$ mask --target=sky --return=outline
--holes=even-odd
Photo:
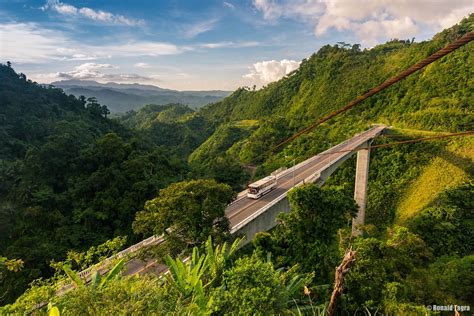
[[[428,39],[441,30],[455,24],[474,10],[474,1],[470,0],[233,0],[128,0],[0,0],[0,62],[10,61],[15,69],[26,74],[28,78],[43,84],[61,80],[78,79],[108,82],[154,84],[161,87],[180,90],[234,90],[240,86],[263,86],[298,68],[300,62],[324,45],[345,42],[369,48],[395,38],[419,41]]]

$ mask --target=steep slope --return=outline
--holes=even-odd
[[[128,242],[135,242],[131,227],[136,212],[163,187],[185,178],[188,172],[186,156],[210,135],[205,132],[207,123],[203,118],[195,115],[193,110],[181,105],[159,106],[150,106],[156,115],[147,128],[134,130],[106,117],[107,111],[99,104],[65,94],[62,90],[38,85],[26,79],[25,75],[16,73],[9,65],[0,65],[0,256],[22,259],[25,264],[21,272],[0,275],[0,305],[13,299],[21,293],[33,279],[52,276],[51,260],[63,260],[68,252],[84,250],[117,236],[129,235]]]
[[[90,108],[86,108],[86,103],[71,96],[66,95],[59,89],[50,88],[46,89],[29,81],[24,74],[18,74],[10,67],[6,65],[0,65],[0,97],[1,101],[0,108],[0,135],[0,159],[12,159],[24,156],[29,146],[44,143],[47,137],[60,128],[66,128],[65,124],[70,125],[75,129],[83,128],[86,133],[92,136],[97,136],[109,131],[119,131],[121,127],[105,119],[100,113],[96,113]],[[82,125],[76,124],[77,121],[82,121]]]
[[[298,70],[258,91],[253,91],[247,88],[241,88],[222,101],[203,108],[200,113],[211,120],[223,123],[234,122],[244,119],[259,120],[259,127],[244,142],[239,153],[242,163],[256,163],[263,162],[261,155],[269,148],[321,117],[341,107],[352,99],[444,46],[451,41],[473,29],[474,14],[459,24],[436,35],[432,40],[418,43],[409,41],[395,40],[373,48],[361,50],[359,45],[325,46],[307,59],[303,60]],[[305,135],[291,145],[292,149],[266,160],[267,164],[272,160],[278,159],[283,163],[282,156],[294,153],[302,153],[301,148],[315,148],[322,149],[332,142],[339,141],[352,134],[365,128],[371,123],[383,123],[400,127],[439,131],[458,131],[474,129],[473,102],[474,69],[473,42],[465,46],[399,83],[372,97],[348,112],[332,120],[310,135]],[[326,146],[320,144],[324,141]]]
[[[416,216],[425,208],[433,204],[437,196],[444,191],[455,188],[463,184],[474,180],[474,140],[471,136],[470,138],[462,139],[448,143],[434,158],[430,160],[429,164],[422,169],[420,176],[413,181],[400,198],[400,202],[396,209],[396,221],[401,224],[407,223],[411,219]]]
[[[289,166],[293,160],[300,161],[368,127],[372,123],[383,123],[397,127],[396,134],[403,139],[419,137],[418,129],[428,133],[474,130],[474,43],[470,43],[401,82],[374,96],[350,111],[320,126],[313,132],[302,136],[284,148],[270,155],[267,150],[319,118],[343,106],[347,102],[451,42],[474,28],[474,14],[458,24],[436,35],[432,40],[419,43],[395,40],[371,49],[360,50],[359,45],[325,46],[302,63],[298,70],[258,91],[241,88],[222,101],[203,108],[199,113],[222,124],[208,142],[204,143],[190,156],[191,160],[202,157],[208,165],[212,165],[212,157],[219,157],[230,152],[244,164],[258,165],[257,176],[264,175],[284,165]],[[472,141],[438,142],[426,144],[416,144],[374,151],[371,171],[368,213],[368,221],[380,228],[420,212],[442,192],[472,180]],[[255,120],[258,127],[247,136],[235,131],[233,136],[222,137],[223,129],[244,119]],[[353,183],[354,164],[353,160],[335,176],[334,183],[344,184]],[[387,142],[394,139],[381,140]]]

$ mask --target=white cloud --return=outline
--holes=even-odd
[[[143,25],[144,21],[140,19],[133,19],[125,17],[126,16],[112,14],[112,13],[100,10],[96,10],[86,7],[79,8],[72,5],[61,2],[58,0],[48,0],[45,5],[40,8],[44,11],[51,10],[63,15],[82,17],[92,20],[107,23],[124,25],[133,26]]]
[[[217,19],[209,19],[211,20],[202,21],[198,23],[189,26],[185,28],[184,35],[188,38],[192,38],[198,35],[209,31],[213,29],[219,20]]]
[[[279,18],[291,18],[305,21],[313,25],[316,36],[322,36],[332,29],[339,31],[353,31],[362,43],[370,46],[394,38],[406,39],[419,35],[422,29],[428,29],[431,34],[453,25],[470,13],[474,11],[474,2],[470,0],[453,0],[449,1],[433,0],[419,0],[415,1],[399,0],[363,0],[359,1],[337,0],[286,0],[278,2],[271,0],[254,0],[254,5],[262,14],[267,21],[275,21]]]
[[[225,1],[223,3],[224,6],[229,8],[231,9],[235,9],[235,5],[232,4],[232,3]]]
[[[364,44],[369,46],[373,46],[377,44],[379,39],[390,38],[394,38],[403,39],[415,34],[419,33],[419,28],[410,18],[406,17],[405,18],[388,20],[382,20],[378,21],[374,20],[370,20],[362,23],[354,30],[357,36],[361,39]]]
[[[284,60],[278,61],[274,60],[258,62],[254,64],[250,68],[250,72],[242,77],[251,80],[251,84],[264,85],[269,83],[280,79],[289,73],[299,68],[300,62],[293,60],[282,59]]]
[[[136,74],[120,73],[110,72],[118,69],[118,67],[110,64],[85,63],[74,67],[73,70],[66,72],[61,72],[39,76],[46,79],[53,80],[77,79],[84,80],[96,80],[100,82],[107,82],[111,81],[118,82],[140,82],[157,81],[157,78],[151,77],[147,77]]]
[[[255,41],[237,42],[229,41],[225,41],[223,42],[207,43],[201,44],[198,46],[205,48],[209,48],[213,49],[218,48],[238,48],[253,47],[261,45],[260,44],[260,43]]]
[[[134,64],[134,67],[138,68],[147,69],[145,68],[150,68],[150,65],[146,63],[141,62],[139,63]]]
[[[179,47],[173,44],[168,43],[144,41],[134,41],[115,44],[88,45],[74,39],[71,39],[59,31],[44,28],[34,23],[10,23],[8,24],[0,24],[0,54],[2,59],[14,62],[31,63],[40,63],[53,60],[57,61],[62,60],[66,61],[71,60],[85,60],[108,59],[113,57],[158,56],[179,54],[191,48]]]
[[[36,62],[48,59],[58,59],[65,55],[74,56],[74,50],[64,48],[63,50],[61,46],[70,47],[70,41],[60,33],[46,29],[41,29],[32,23],[11,23],[9,24],[0,24],[0,54],[3,59],[7,59],[13,62]]]
[[[76,79],[86,79],[103,78],[104,74],[98,70],[107,69],[114,69],[118,68],[110,64],[85,63],[75,67],[72,71],[66,72],[61,72],[57,74],[57,78]]]
[[[281,17],[288,18],[295,18],[307,20],[317,17],[322,13],[324,9],[324,5],[318,0],[289,0],[281,2],[277,2],[273,0],[254,0],[254,6],[263,13],[264,18],[271,21]]]

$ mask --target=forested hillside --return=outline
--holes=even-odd
[[[361,50],[359,45],[348,44],[322,47],[319,51],[303,61],[298,70],[291,73],[281,80],[270,84],[266,88],[254,91],[244,87],[239,89],[222,101],[205,108],[201,113],[213,120],[224,122],[234,122],[247,119],[258,120],[259,128],[249,137],[242,141],[241,148],[238,152],[242,161],[250,162],[270,147],[323,116],[341,107],[354,98],[437,50],[472,29],[473,16],[462,23],[435,36],[433,40],[419,43],[402,40],[396,40],[368,49]],[[394,86],[374,96],[359,106],[339,118],[333,120],[311,135],[305,136],[292,146],[294,151],[303,146],[320,146],[321,137],[333,141],[342,139],[358,130],[365,129],[369,123],[383,123],[394,126],[437,131],[452,131],[471,130],[474,126],[472,115],[474,62],[471,43]]]
[[[52,301],[65,314],[137,313],[296,314],[302,311],[322,315],[330,297],[335,268],[350,244],[357,253],[357,258],[346,279],[346,289],[337,310],[341,314],[368,313],[400,314],[427,313],[423,306],[433,304],[468,304],[474,300],[472,281],[474,219],[473,215],[474,141],[471,137],[377,148],[372,151],[366,224],[363,237],[350,238],[350,219],[356,212],[353,196],[355,159],[351,159],[336,172],[322,189],[310,184],[289,193],[292,213],[280,216],[273,231],[260,233],[251,245],[236,253],[233,248],[229,254],[210,241],[206,246],[199,246],[209,231],[215,240],[225,240],[224,205],[248,182],[276,169],[305,159],[376,123],[392,124],[391,135],[377,139],[376,144],[474,129],[474,47],[472,42],[307,134],[270,156],[268,149],[325,115],[473,29],[474,20],[472,16],[424,43],[398,39],[363,51],[359,45],[340,44],[324,47],[301,63],[299,69],[259,90],[240,88],[223,100],[196,111],[182,105],[149,105],[115,120],[107,118],[108,111],[95,100],[68,96],[56,89],[39,87],[5,64],[0,67],[1,132],[0,169],[0,254],[10,259],[22,259],[26,265],[18,272],[0,272],[1,288],[0,303],[12,303],[32,279],[52,276],[56,267],[56,279],[39,283],[2,311],[24,313],[37,303]],[[157,277],[107,279],[106,285],[84,287],[60,297],[54,297],[55,281],[66,277],[60,268],[73,262],[78,270],[123,247],[124,241],[116,236],[127,236],[129,242],[165,231],[171,225],[181,228],[169,235],[178,240],[189,252],[194,245],[192,264],[185,268],[179,259],[165,258],[171,272],[166,279]],[[212,178],[231,186],[205,180],[189,181],[198,178]]]
[[[0,302],[5,302],[22,293],[28,283],[34,279],[52,275],[53,270],[49,265],[51,260],[64,259],[69,250],[83,251],[117,236],[127,236],[130,244],[140,237],[132,235],[131,226],[135,213],[142,208],[145,201],[155,196],[159,189],[173,182],[185,179],[189,171],[186,162],[186,156],[208,137],[206,120],[194,114],[192,110],[184,106],[149,106],[137,114],[131,112],[120,122],[107,119],[108,110],[93,98],[77,98],[65,94],[59,89],[42,87],[28,80],[24,74],[18,74],[8,65],[0,65],[0,120],[0,209],[0,253],[7,258],[19,258],[24,261],[24,267],[20,272],[2,277]],[[149,110],[160,118],[148,120],[141,114]],[[134,116],[139,116],[140,123],[134,123]],[[143,131],[137,124],[148,127]],[[178,119],[183,114],[186,118]]]

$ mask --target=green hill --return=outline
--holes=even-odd
[[[121,121],[109,119],[105,108],[92,99],[78,98],[66,94],[60,89],[40,86],[28,80],[25,75],[16,73],[9,65],[0,65],[0,187],[0,252],[3,257],[23,259],[24,267],[19,273],[4,275],[0,272],[0,303],[8,302],[23,292],[28,284],[34,279],[51,276],[54,272],[50,265],[51,261],[63,260],[69,251],[82,251],[116,236],[129,236],[128,243],[136,242],[140,237],[132,235],[131,226],[136,212],[142,208],[145,201],[153,197],[160,189],[171,183],[185,178],[188,172],[185,157],[210,135],[206,131],[206,120],[193,114],[193,110],[181,105],[157,106],[146,107],[137,114],[131,113]],[[140,118],[138,123],[134,120],[135,114]],[[150,119],[145,112],[153,113]],[[141,130],[140,125],[149,126]]]
[[[337,46],[325,46],[308,58],[303,60],[299,68],[279,81],[270,84],[261,90],[253,91],[247,88],[241,88],[222,101],[206,107],[200,112],[211,120],[225,123],[248,119],[258,119],[261,124],[248,139],[249,144],[243,146],[239,154],[243,162],[248,162],[260,155],[271,146],[327,114],[341,107],[354,98],[446,45],[455,38],[461,36],[471,30],[474,16],[455,26],[436,35],[432,40],[418,43],[401,40],[396,40],[368,49],[361,50],[359,45]],[[470,43],[401,82],[378,94],[346,113],[333,120],[315,132],[328,136],[331,141],[339,140],[365,128],[371,123],[383,123],[400,127],[439,131],[458,131],[474,129],[474,118],[472,114],[474,75],[473,43]],[[302,141],[292,146],[303,147]]]
[[[51,261],[65,260],[67,253],[91,264],[108,255],[107,251],[87,260],[85,250],[120,249],[125,243],[108,239],[126,235],[131,243],[143,237],[133,234],[131,226],[137,212],[163,188],[174,182],[197,178],[214,178],[239,190],[250,179],[249,168],[259,177],[296,160],[301,161],[378,122],[394,126],[391,137],[379,138],[377,144],[427,134],[474,130],[474,44],[470,43],[415,74],[301,137],[271,155],[266,151],[296,132],[473,29],[474,14],[457,25],[436,35],[432,40],[417,43],[405,40],[394,40],[370,49],[360,49],[359,45],[325,46],[302,62],[299,69],[257,91],[242,87],[223,100],[196,111],[178,104],[146,106],[116,119],[107,118],[107,110],[93,100],[68,96],[58,89],[41,87],[4,64],[0,68],[0,251],[2,257],[23,259],[25,266],[19,273],[1,273],[0,303],[11,302],[23,292],[31,280],[52,275]],[[353,241],[348,239],[349,219],[337,212],[343,209],[348,214],[355,209],[352,199],[355,162],[352,158],[338,170],[323,189],[307,186],[291,194],[297,211],[287,217],[281,217],[275,231],[263,234],[234,262],[208,272],[224,284],[235,287],[235,293],[227,298],[235,299],[254,282],[264,280],[286,299],[290,276],[301,267],[305,280],[312,280],[313,299],[324,305],[335,264],[339,261],[346,242],[352,242],[360,257],[348,277],[348,293],[340,308],[352,315],[361,307],[372,313],[383,309],[387,314],[425,311],[422,305],[447,302],[469,302],[472,297],[469,268],[472,263],[473,140],[465,138],[411,144],[375,149],[371,155],[366,235]],[[145,304],[140,300],[142,287],[166,305],[162,310],[192,310],[194,298],[186,288],[184,297],[172,283],[163,292],[161,280],[152,278],[115,280],[99,292],[114,309],[136,300],[138,310],[156,311],[152,298]],[[64,306],[73,305],[72,310],[81,304],[107,310],[91,290],[84,288],[54,301]],[[32,291],[26,293],[10,311],[27,310],[31,305],[53,295]],[[210,286],[192,293],[220,297],[227,289]],[[232,311],[238,304],[230,306],[223,299],[215,303]],[[313,210],[304,204],[328,206]],[[336,226],[322,225],[334,217]],[[250,275],[253,279],[247,284],[240,282]],[[81,297],[87,297],[89,304],[85,304]],[[244,257],[255,249],[251,258]],[[264,285],[261,293],[269,293]]]

